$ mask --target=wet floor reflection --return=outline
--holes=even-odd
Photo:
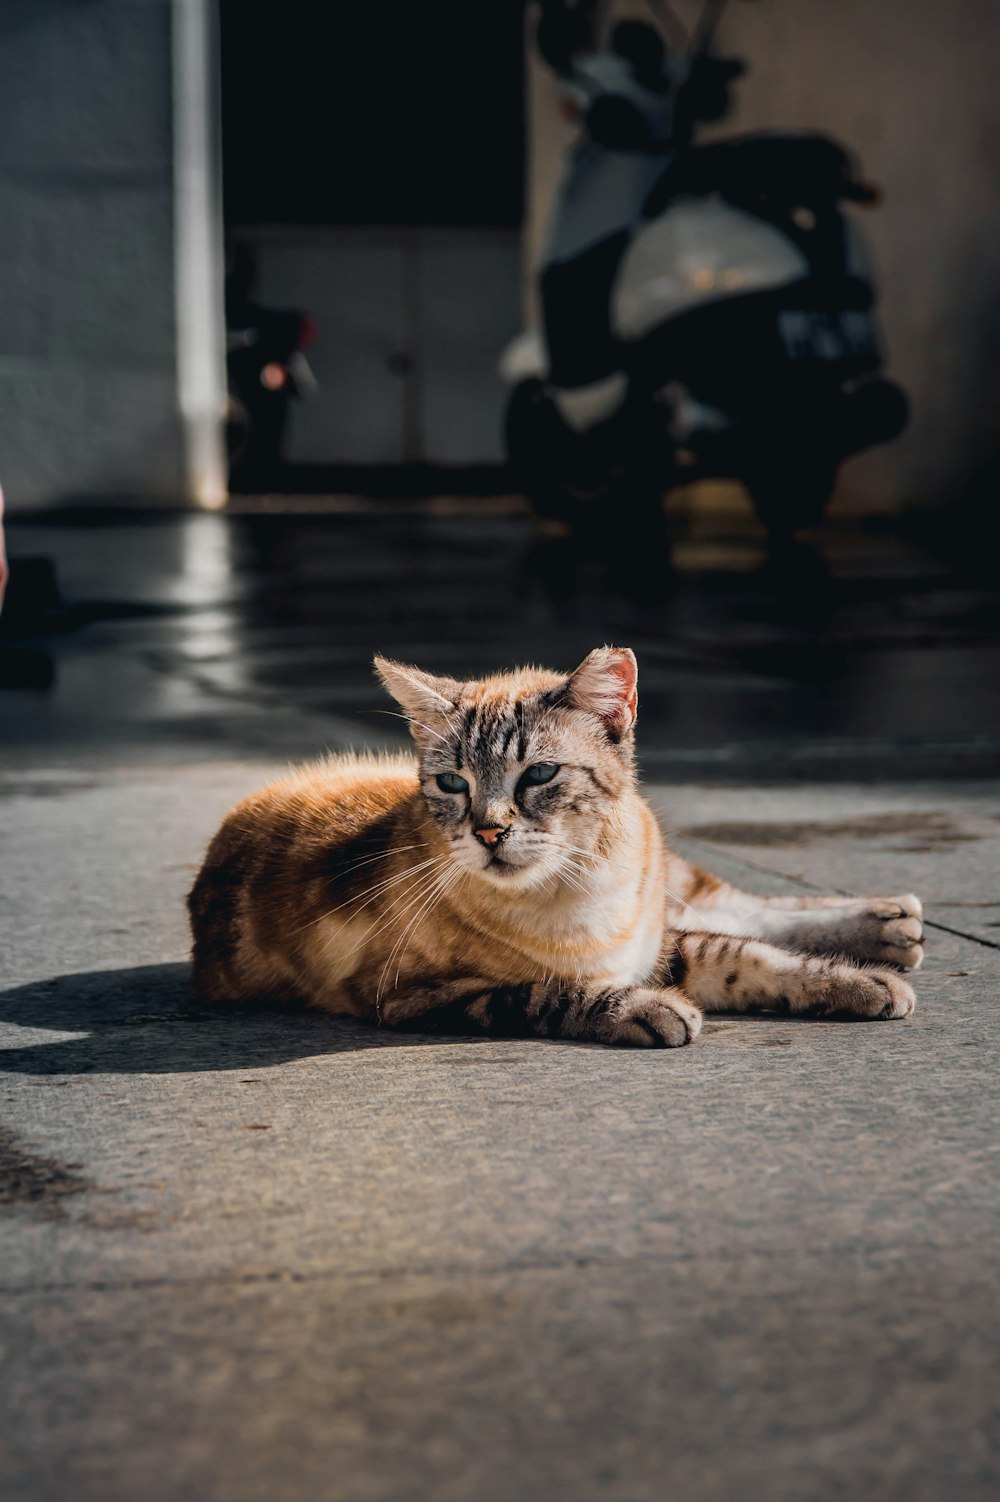
[[[912,773],[982,770],[1000,742],[1000,596],[951,573],[926,552],[896,539],[840,528],[780,559],[764,559],[753,536],[737,527],[675,538],[673,551],[574,548],[559,537],[536,538],[527,517],[494,508],[483,513],[369,508],[355,515],[104,514],[13,522],[10,533],[16,581],[21,558],[44,560],[58,586],[33,614],[27,597],[5,624],[0,659],[0,730],[9,755],[17,760],[185,758],[204,755],[309,755],[324,746],[397,740],[401,728],[388,718],[368,665],[376,650],[465,676],[527,660],[567,667],[604,640],[631,644],[640,658],[643,756],[657,775],[760,775],[794,768],[829,775],[870,764],[875,773],[904,756]]]

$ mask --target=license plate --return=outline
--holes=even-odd
[[[866,312],[855,310],[830,313],[820,311],[785,309],[778,314],[779,333],[786,352],[793,362],[808,360],[833,363],[860,357],[877,358],[878,353],[872,321]]]

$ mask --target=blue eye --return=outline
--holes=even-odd
[[[545,784],[553,780],[561,768],[558,764],[542,763],[533,765],[526,770],[521,779],[521,786],[536,786]]]
[[[437,785],[441,791],[451,794],[468,793],[469,785],[466,779],[455,773],[443,773],[436,776]]]

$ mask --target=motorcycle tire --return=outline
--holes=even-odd
[[[524,494],[538,518],[576,528],[599,512],[609,493],[613,476],[600,434],[577,434],[567,427],[541,381],[531,380],[520,383],[511,394],[506,410],[504,429],[505,447],[513,478]]]
[[[775,465],[758,465],[744,472],[742,480],[755,510],[771,541],[784,540],[797,530],[814,528],[821,523],[836,482],[838,465],[827,460],[779,467]]]
[[[249,443],[251,428],[251,419],[246,407],[236,394],[229,390],[225,415],[225,438],[228,463],[232,467],[237,464]]]

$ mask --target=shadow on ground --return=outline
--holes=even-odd
[[[382,1031],[366,1023],[298,1009],[248,1004],[215,1009],[201,1007],[192,993],[187,964],[164,964],[65,975],[22,986],[0,994],[0,1023],[82,1035],[6,1049],[0,1053],[0,1071],[34,1076],[100,1073],[153,1074],[254,1069],[310,1057],[380,1048],[477,1041],[469,1038],[443,1038]]]
[[[159,1074],[249,1070],[310,1058],[385,1048],[427,1045],[478,1044],[485,1048],[499,1040],[472,1034],[421,1033],[383,1029],[364,1021],[330,1015],[300,1006],[261,1002],[203,1006],[192,993],[187,964],[165,964],[63,975],[0,993],[0,1024],[78,1034],[0,1050],[0,1073],[34,1076],[73,1076],[87,1074]],[[821,1029],[857,1026],[860,1018],[816,1018],[753,1014],[722,1014],[705,1021],[703,1041],[737,1028],[749,1046],[780,1046],[790,1044],[789,1028]],[[780,1035],[760,1038],[754,1025],[761,1022],[782,1027]],[[525,1038],[536,1046],[563,1047],[566,1041]],[[572,1042],[573,1049],[603,1046]]]

